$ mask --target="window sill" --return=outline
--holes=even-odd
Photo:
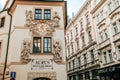
[[[113,37],[120,33],[120,31],[116,32],[118,33],[114,33]]]
[[[114,63],[114,61],[110,61],[112,62],[105,63],[103,64],[104,66],[107,65]]]
[[[106,38],[106,39],[100,42],[99,45],[105,42],[111,38]]]
[[[33,53],[30,55],[54,55],[51,53]]]
[[[36,20],[52,20],[50,19],[33,19]]]
[[[98,28],[102,27],[100,26],[103,21],[104,23],[105,19],[106,18],[102,18],[97,24]]]

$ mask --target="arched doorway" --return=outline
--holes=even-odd
[[[48,78],[34,78],[36,79],[32,79],[35,80],[52,80]]]

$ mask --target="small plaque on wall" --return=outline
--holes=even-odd
[[[46,69],[53,69],[53,60],[49,59],[32,59],[31,64],[31,70],[35,70]]]

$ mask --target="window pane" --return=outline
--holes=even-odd
[[[40,53],[41,51],[41,38],[39,37],[34,37],[33,40],[33,53]]]
[[[42,19],[42,10],[40,9],[35,9],[35,19]]]
[[[50,20],[51,18],[51,10],[49,9],[45,9],[44,12],[44,19]]]
[[[51,38],[49,37],[45,37],[44,40],[44,53],[51,53]]]

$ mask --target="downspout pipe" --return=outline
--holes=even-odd
[[[2,80],[5,80],[5,75],[7,66],[8,54],[9,49],[10,39],[11,35],[10,37],[11,33],[11,29],[12,23],[12,14],[11,16],[10,11],[12,7],[16,0],[13,0],[12,4],[11,4],[10,8],[7,9],[7,13],[10,17],[10,22],[8,35],[7,44],[6,52],[5,59],[4,68],[2,78]]]
[[[6,53],[5,60],[3,73],[2,80],[5,80],[5,76],[7,64],[8,56],[9,47],[10,39],[11,28],[12,20],[12,16],[9,12],[10,8],[9,10],[8,8],[7,13],[10,17],[10,22],[8,35],[7,44]]]

